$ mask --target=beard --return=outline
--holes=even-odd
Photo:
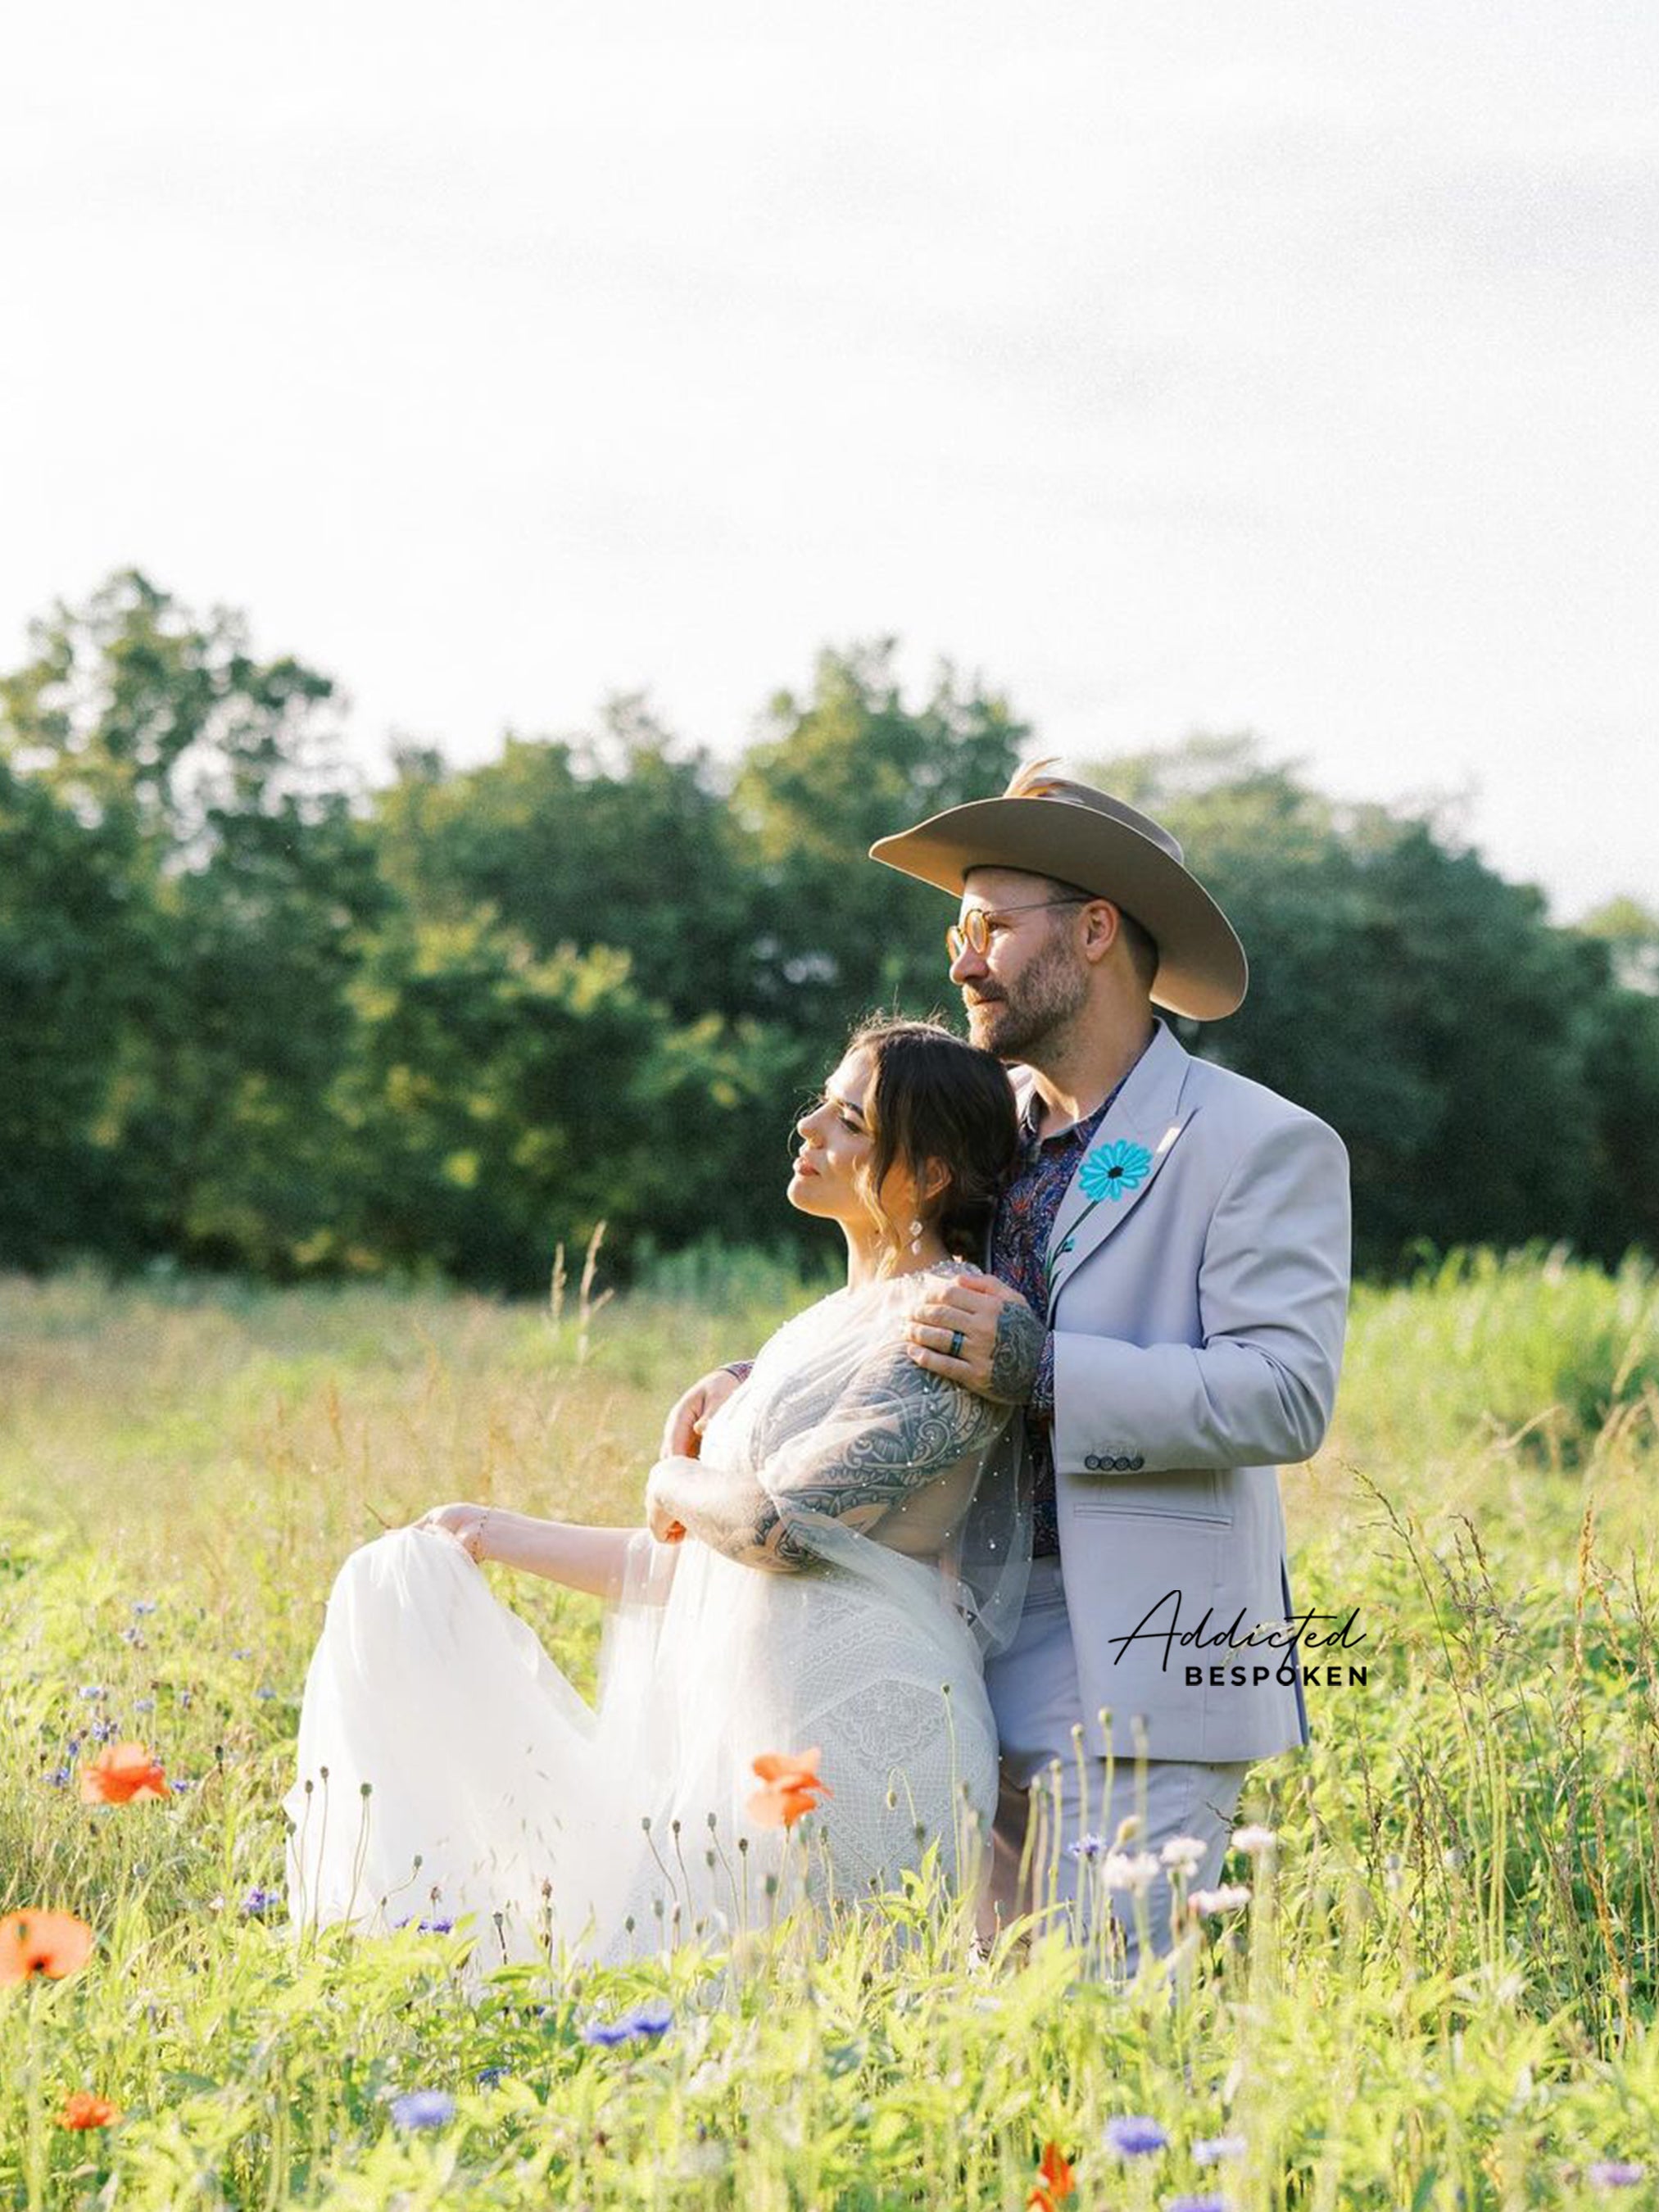
[[[1042,948],[999,998],[981,1000],[969,1008],[969,1041],[1003,1060],[1042,1066],[1046,1048],[1051,1047],[1083,1011],[1090,996],[1087,972],[1065,938],[1055,938]]]

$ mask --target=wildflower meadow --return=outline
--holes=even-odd
[[[1510,2208],[1659,2202],[1659,1626],[1651,1585],[1659,1385],[1659,1283],[1643,1264],[1610,1273],[1540,1251],[1451,1258],[1401,1286],[1358,1291],[1337,1426],[1315,1462],[1283,1475],[1297,1601],[1353,1620],[1341,1681],[1309,1687],[1313,1745],[1255,1768],[1221,1887],[1189,1897],[1177,1864],[1175,1948],[1121,1987],[1089,1944],[1012,1935],[987,1956],[936,1881],[832,1919],[780,1916],[631,1969],[489,1964],[489,1935],[413,1882],[390,1936],[293,1935],[283,1896],[283,1818],[304,1672],[333,1572],[353,1546],[454,1498],[612,1522],[631,1520],[668,1403],[707,1364],[745,1352],[813,1290],[765,1261],[688,1255],[628,1295],[512,1304],[435,1289],[273,1290],[162,1276],[117,1288],[89,1273],[0,1286],[0,2205],[647,2207],[1238,2208]],[[491,1578],[577,1680],[591,1681],[599,1620],[593,1602],[492,1567]],[[1136,1894],[1146,1857],[1133,1834],[1072,1838],[1090,1881]],[[803,1746],[770,1746],[780,1814],[811,1831]]]

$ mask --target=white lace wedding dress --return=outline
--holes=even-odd
[[[795,1571],[741,1565],[695,1539],[665,1547],[641,1531],[631,1540],[623,1597],[608,1620],[597,1710],[588,1706],[454,1540],[428,1528],[384,1534],[349,1558],[336,1582],[306,1684],[289,1815],[289,1900],[293,1920],[385,1929],[404,1920],[477,1914],[482,1958],[526,1959],[546,1940],[588,1957],[619,1958],[763,1923],[806,1893],[851,1901],[893,1885],[937,1840],[947,1876],[961,1881],[967,1832],[987,1835],[995,1796],[996,1740],[980,1658],[1018,1611],[1026,1546],[1012,1422],[998,1408],[917,1367],[903,1351],[905,1319],[946,1270],[936,1269],[827,1297],[779,1329],[706,1430],[701,1457],[710,1472],[751,1479],[774,1547]],[[787,1833],[750,1817],[757,1756],[816,1749],[828,1798]]]

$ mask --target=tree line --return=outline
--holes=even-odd
[[[556,1245],[580,1248],[601,1219],[619,1268],[704,1239],[774,1246],[803,1234],[781,1197],[793,1116],[857,1017],[875,1007],[961,1014],[945,974],[946,898],[865,859],[873,838],[954,803],[997,792],[1035,740],[1006,701],[944,666],[920,704],[902,697],[890,640],[821,654],[807,692],[778,691],[734,763],[677,742],[639,696],[614,698],[581,738],[506,738],[495,758],[464,770],[416,745],[371,789],[344,764],[335,684],[294,658],[261,659],[236,613],[197,615],[131,570],[32,625],[24,665],[0,679],[0,1263],[36,1270],[91,1255],[122,1268],[159,1258],[279,1279],[423,1272],[514,1292],[544,1286]],[[1359,1264],[1388,1272],[1426,1247],[1562,1240],[1610,1261],[1659,1237],[1659,921],[1627,898],[1574,928],[1552,925],[1540,892],[1494,873],[1435,810],[1336,804],[1249,740],[1197,738],[1177,748],[1089,765],[1093,779],[1166,821],[1237,927],[1253,961],[1249,998],[1225,1024],[1176,1025],[1190,1048],[1268,1083],[1330,1120],[1351,1147]]]

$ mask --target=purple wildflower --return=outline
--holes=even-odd
[[[157,1601],[139,1600],[131,1602],[131,1611],[137,1615],[146,1615],[155,1613],[157,1609]]]
[[[115,1736],[118,1731],[116,1721],[112,1719],[100,1719],[94,1723],[89,1732],[93,1741],[101,1743],[108,1741]]]
[[[194,1785],[192,1780],[179,1778],[173,1778],[168,1785],[174,1794],[183,1794],[190,1790]]]
[[[277,1694],[274,1688],[267,1686],[261,1686],[256,1692],[257,1698],[263,1701],[273,1699]]]
[[[392,2100],[390,2108],[394,2124],[405,2130],[434,2130],[447,2125],[454,2117],[457,2104],[453,2095],[446,2091],[428,2089],[408,2092]]]
[[[253,1654],[251,1649],[235,1649],[231,1653],[232,1659],[245,1661],[252,1658]]]
[[[1645,2168],[1641,2163],[1626,2160],[1608,2160],[1594,2162],[1587,2168],[1587,2178],[1595,2187],[1603,2190],[1638,2186],[1644,2179]]]
[[[104,1698],[106,1694],[106,1686],[92,1684],[80,1686],[78,1694],[83,1700],[95,1700]]]
[[[67,1765],[62,1765],[48,1773],[46,1778],[51,1786],[58,1787],[65,1786],[71,1778],[72,1769]]]
[[[1219,2193],[1181,2195],[1167,2201],[1164,2212],[1229,2212],[1228,2200]]]
[[[155,1699],[151,1697],[137,1698],[134,1702],[134,1711],[141,1712],[148,1712],[155,1710]]]
[[[282,1901],[281,1893],[257,1885],[248,1890],[242,1901],[240,1910],[244,1916],[258,1917],[278,1906]]]
[[[454,1923],[452,1917],[434,1916],[421,1919],[417,1925],[417,1933],[447,1934],[452,1932]]]
[[[1107,2146],[1122,2156],[1138,2156],[1158,2152],[1165,2148],[1169,2140],[1167,2133],[1155,2119],[1149,2116],[1114,2117],[1108,2122],[1104,2132],[1104,2140]]]
[[[1091,1860],[1104,1854],[1110,1847],[1108,1839],[1099,1835],[1091,1833],[1080,1836],[1076,1841],[1066,1846],[1067,1855],[1077,1860]]]
[[[594,2020],[585,2024],[580,2031],[582,2039],[590,2045],[610,2048],[634,2040],[654,2040],[663,2036],[672,2025],[672,2011],[665,2002],[643,2005],[609,2023]]]
[[[511,2069],[502,2065],[495,2065],[481,2070],[477,2078],[477,2085],[482,2088],[491,2088],[505,2079],[511,2078]]]
[[[1246,2138],[1241,2135],[1232,2134],[1195,2141],[1191,2147],[1191,2155],[1199,2166],[1208,2166],[1222,2160],[1243,2157],[1248,2148]]]

